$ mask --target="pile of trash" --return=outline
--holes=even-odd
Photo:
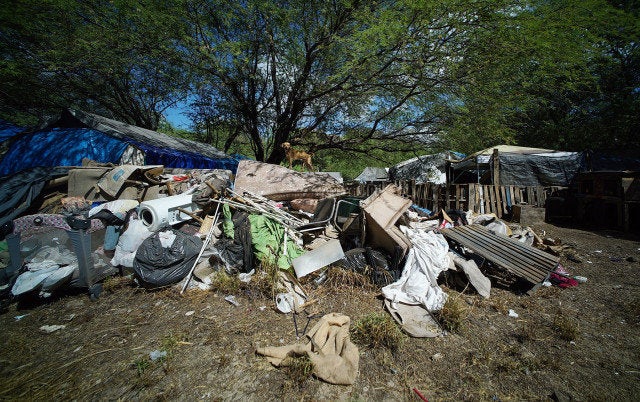
[[[334,345],[333,336],[348,337],[349,317],[327,314],[309,333],[297,327],[296,315],[315,302],[309,299],[300,279],[321,287],[329,269],[340,269],[363,275],[382,292],[386,309],[407,334],[417,337],[435,337],[444,333],[433,314],[442,309],[448,299],[440,284],[445,275],[449,284],[458,281],[471,285],[480,296],[489,298],[493,280],[526,283],[532,290],[552,283],[570,287],[576,279],[559,265],[560,244],[552,239],[541,238],[531,228],[509,225],[494,215],[478,215],[462,211],[440,211],[436,216],[401,195],[398,187],[390,185],[364,199],[349,196],[340,182],[327,173],[301,173],[279,166],[243,159],[234,177],[230,170],[166,170],[161,166],[98,166],[70,169],[65,180],[55,179],[67,185],[67,192],[49,192],[37,213],[23,215],[2,224],[2,297],[15,299],[28,294],[44,297],[71,287],[86,287],[95,298],[100,294],[100,282],[110,275],[133,275],[140,286],[151,288],[175,285],[181,293],[191,288],[209,289],[215,275],[221,272],[249,281],[265,265],[278,267],[279,290],[274,300],[276,310],[294,317],[297,335],[308,336],[309,344],[260,351],[278,364],[291,350],[309,354],[312,360],[330,353],[336,358],[318,362],[317,374],[334,383],[352,383],[357,369],[357,355],[348,339],[341,348],[329,351],[320,342]],[[336,377],[334,364],[343,368],[343,375]],[[235,305],[239,303],[231,294],[227,300]]]

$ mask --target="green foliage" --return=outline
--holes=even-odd
[[[248,0],[243,2],[186,0],[131,2],[123,0],[53,1],[27,0],[0,4],[0,117],[21,125],[35,125],[65,107],[76,107],[141,126],[210,143],[230,153],[237,152],[276,164],[284,159],[283,141],[312,152],[325,170],[341,170],[350,178],[367,165],[384,166],[422,153],[423,149],[470,151],[501,143],[575,149],[590,147],[638,147],[640,122],[640,20],[637,2],[614,3],[604,0],[465,1],[461,0],[382,1]],[[173,129],[162,120],[165,109],[188,98],[195,132]]]
[[[3,56],[0,65],[0,77],[6,84],[0,100],[4,110],[13,115],[32,115],[41,120],[65,107],[73,106],[93,111],[153,130],[157,127],[164,110],[185,94],[187,71],[177,57],[176,49],[172,45],[172,37],[181,30],[176,17],[177,4],[158,1],[147,2],[144,6],[121,0],[108,2],[94,0],[81,2],[69,1],[46,1],[26,0],[10,4],[6,1],[0,8],[0,24],[3,28],[0,43]]]
[[[138,376],[141,376],[150,365],[150,361],[147,358],[143,357],[139,357],[141,358],[138,358],[132,362],[132,365],[136,370]]]

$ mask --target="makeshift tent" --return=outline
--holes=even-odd
[[[452,184],[469,183],[477,183],[522,186],[568,186],[580,169],[583,163],[583,153],[577,152],[566,152],[546,149],[522,147],[507,145],[498,145],[475,153],[459,161],[450,161],[449,179]],[[494,168],[498,165],[497,174],[494,178]],[[497,149],[497,160],[493,151]],[[498,177],[498,182],[494,183],[496,177]]]
[[[378,182],[388,182],[388,173],[386,168],[372,167],[365,167],[361,174],[354,179],[356,181],[361,183]]]
[[[235,172],[238,163],[237,159],[229,156],[210,145],[171,136],[96,115],[75,110],[65,110],[60,117],[40,130],[18,134],[11,139],[9,149],[0,163],[0,177],[34,167],[80,166],[84,157],[102,163],[148,165],[163,165],[168,168],[211,169],[228,169]]]
[[[415,180],[416,184],[428,183],[443,184],[446,182],[445,168],[447,160],[457,160],[462,158],[466,155],[451,151],[448,151],[435,154],[419,156],[399,163],[389,169],[389,176],[392,181],[401,180]]]
[[[581,171],[602,172],[621,172],[625,171],[640,172],[640,150],[618,150],[614,151],[596,150],[594,151],[586,151],[584,165]]]

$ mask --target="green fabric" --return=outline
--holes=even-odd
[[[303,249],[297,245],[288,236],[286,246],[287,254],[285,257],[283,246],[285,229],[281,224],[263,215],[250,215],[249,218],[251,225],[252,244],[255,256],[260,260],[266,260],[271,263],[276,263],[280,269],[288,269],[292,267],[291,260],[303,254]]]
[[[4,240],[0,242],[0,252],[4,251],[8,251],[8,246],[6,240]]]
[[[224,216],[222,227],[224,235],[231,239],[234,239],[234,224],[232,220],[232,215],[228,204],[223,204],[223,218]]]

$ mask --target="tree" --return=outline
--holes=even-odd
[[[222,1],[187,1],[189,33],[181,47],[197,76],[197,103],[215,112],[214,120],[224,120],[231,127],[230,140],[243,135],[249,139],[256,159],[279,163],[285,155],[279,144],[287,142],[316,150],[331,148],[364,152],[368,148],[379,148],[386,151],[415,149],[415,143],[433,141],[438,132],[436,104],[455,82],[451,67],[461,55],[462,43],[474,25],[462,17],[465,13],[462,1],[447,1],[414,6],[414,2],[390,1],[367,2],[344,0],[331,2],[321,1],[271,1],[251,0],[237,3]],[[358,132],[358,136],[341,135],[347,131]],[[395,142],[378,141],[393,138]]]
[[[590,147],[612,147],[639,146],[630,133],[637,130],[639,118],[637,113],[638,97],[638,66],[637,62],[638,24],[637,11],[615,7],[608,2],[600,0],[554,0],[523,3],[503,2],[503,12],[492,12],[476,32],[479,36],[475,47],[469,47],[462,68],[465,72],[455,93],[453,107],[444,111],[451,146],[462,151],[470,151],[504,142],[547,148],[581,150]]]
[[[4,110],[35,116],[42,119],[64,107],[76,107],[100,113],[142,127],[153,129],[158,127],[163,111],[185,95],[188,88],[187,72],[176,57],[173,36],[180,27],[175,18],[175,4],[159,1],[148,2],[143,6],[122,0],[106,1],[94,0],[81,2],[71,1],[38,1],[26,0],[4,4],[0,9],[0,46],[3,55],[0,67],[0,76],[5,84],[1,91],[0,101]]]

